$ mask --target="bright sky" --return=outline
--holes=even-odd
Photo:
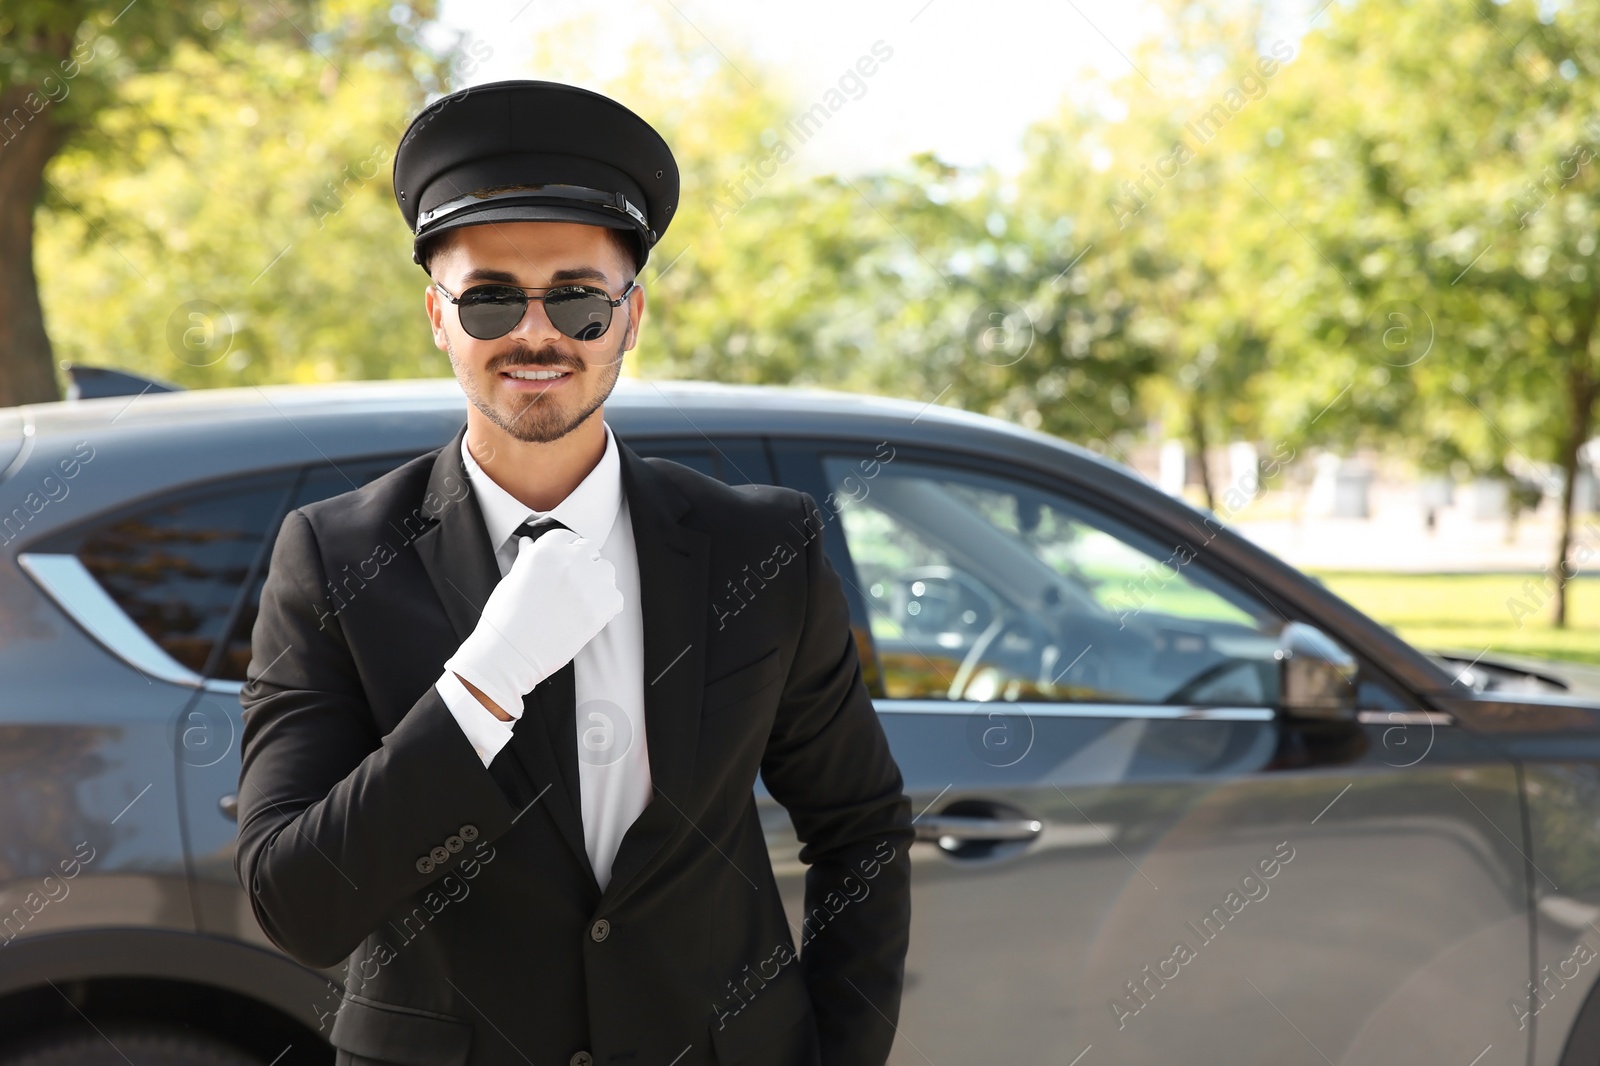
[[[893,54],[867,82],[866,94],[850,102],[805,148],[797,162],[804,170],[850,173],[893,166],[919,151],[933,150],[945,161],[961,164],[990,163],[1010,173],[1020,162],[1020,138],[1027,125],[1056,111],[1068,91],[1087,73],[1118,77],[1130,70],[1124,56],[1153,26],[1147,6],[1135,0],[815,0],[786,7],[743,0],[612,0],[602,7],[565,0],[443,0],[441,20],[471,33],[480,54],[492,52],[453,87],[515,77],[541,77],[601,89],[632,38],[661,26],[664,20],[682,20],[720,52],[750,54],[785,78],[799,102],[814,102],[879,41]],[[598,10],[615,41],[600,40],[588,55],[561,57],[561,69],[532,70],[534,36]],[[648,116],[648,105],[628,103]]]

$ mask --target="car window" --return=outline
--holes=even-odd
[[[172,658],[199,675],[204,673],[217,641],[226,628],[243,584],[249,579],[275,520],[282,512],[295,478],[292,470],[179,493],[88,525],[52,541],[44,550],[74,554],[123,612]]]
[[[1186,555],[1065,497],[998,474],[900,459],[874,464],[868,477],[855,457],[824,456],[824,468],[865,603],[888,698],[1156,703],[1199,705],[1271,706],[1277,695],[1276,647],[1283,620],[1258,599],[1216,578],[1192,552]]]
[[[411,458],[405,455],[340,462],[338,471],[327,465],[254,474],[174,492],[77,527],[40,545],[38,551],[73,555],[123,613],[174,660],[201,677],[243,682],[250,657],[250,635],[272,545],[287,509],[360,486]]]

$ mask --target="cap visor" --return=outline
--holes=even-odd
[[[608,228],[638,231],[638,227],[632,220],[604,210],[564,205],[508,204],[504,205],[487,205],[476,209],[468,207],[452,214],[429,227],[418,239],[425,239],[433,235],[464,226],[519,221],[561,221],[604,226]]]
[[[643,234],[632,220],[601,209],[589,209],[579,205],[511,205],[486,206],[478,209],[466,208],[442,220],[413,240],[413,259],[420,263],[419,255],[422,244],[437,234],[471,225],[490,225],[505,222],[536,221],[568,222],[601,226],[635,233],[634,246],[638,269],[642,270],[648,260],[650,248]]]

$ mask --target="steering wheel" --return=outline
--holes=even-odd
[[[1046,650],[1055,645],[1052,635],[1043,622],[1028,613],[1007,605],[1002,605],[991,623],[973,643],[962,660],[947,692],[947,698],[954,700],[967,699],[985,654],[1013,631],[1025,630],[1033,640],[1038,659],[1030,666],[1029,673],[1040,685],[1049,679],[1044,678]]]
[[[913,567],[893,577],[899,591],[893,601],[893,609],[906,631],[934,635],[952,631],[963,636],[963,643],[986,628],[1004,607],[1000,598],[978,581],[953,567],[930,565],[927,567]],[[962,607],[972,616],[971,621],[962,617]]]

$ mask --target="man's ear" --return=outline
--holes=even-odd
[[[636,345],[646,302],[646,290],[643,284],[639,283],[628,299],[629,313],[628,333],[624,345],[624,350],[632,350]]]
[[[423,293],[426,313],[429,319],[435,345],[439,350],[447,350],[448,337],[442,323],[444,300],[430,280]]]

